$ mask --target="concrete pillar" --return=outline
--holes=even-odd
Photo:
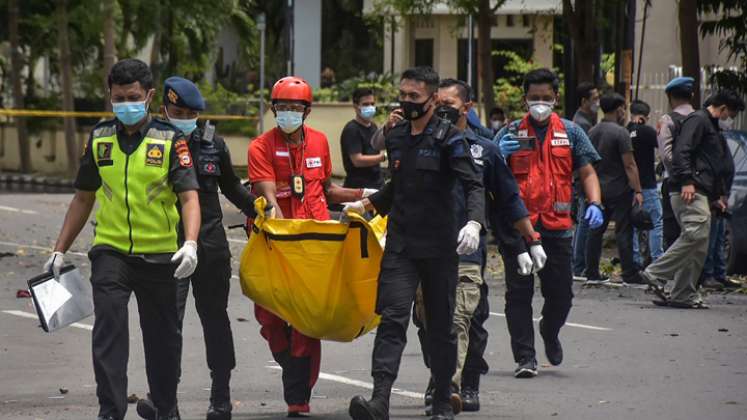
[[[321,36],[322,14],[322,5],[321,0],[296,0],[294,3],[294,63],[295,75],[303,78],[316,89],[320,86],[321,63]]]
[[[457,24],[457,17],[451,15],[435,17],[437,33],[437,39],[434,48],[434,64],[441,78],[456,78],[458,73],[457,53],[458,51],[458,37],[454,30]]]

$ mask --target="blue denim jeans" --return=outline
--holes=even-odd
[[[654,224],[654,228],[648,232],[648,239],[649,251],[651,258],[651,262],[655,261],[663,252],[663,232],[662,209],[662,204],[658,189],[643,189],[642,192],[644,200],[643,205],[644,210],[649,213]],[[635,229],[633,243],[634,261],[639,267],[643,267],[643,258],[640,252],[639,239],[639,230]]]
[[[722,217],[712,217],[710,229],[708,253],[703,269],[703,278],[712,277],[716,279],[724,279],[726,275],[725,248],[724,250],[725,240],[725,219]]]
[[[577,223],[572,242],[573,251],[572,266],[572,271],[574,276],[579,276],[584,275],[586,264],[586,243],[589,230],[589,226],[584,217],[585,215],[586,207],[584,193],[577,193],[576,197],[578,205],[577,216]]]

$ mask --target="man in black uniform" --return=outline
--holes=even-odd
[[[231,370],[235,367],[235,354],[230,322],[226,311],[230,286],[231,268],[231,255],[222,222],[222,214],[218,189],[248,217],[256,217],[253,206],[255,198],[241,183],[233,169],[229,150],[223,139],[215,136],[213,126],[206,122],[203,128],[196,127],[199,112],[205,110],[205,102],[197,86],[189,80],[179,77],[171,77],[165,80],[162,114],[187,136],[189,148],[196,165],[202,221],[198,243],[198,257],[200,261],[192,277],[179,281],[177,288],[177,303],[179,311],[179,328],[181,332],[189,288],[191,279],[196,306],[203,328],[208,367],[211,371],[212,382],[210,404],[207,414],[207,420],[227,420],[231,418],[230,381]],[[141,399],[138,404],[138,413],[145,418],[153,418],[152,402]]]
[[[364,212],[370,209],[389,216],[386,248],[381,265],[376,310],[382,316],[374,344],[372,370],[374,389],[371,401],[357,395],[350,403],[349,413],[354,420],[373,420],[388,419],[391,388],[396,377],[405,343],[411,308],[418,285],[422,283],[425,307],[425,320],[429,328],[429,348],[439,349],[431,357],[431,371],[435,386],[433,401],[433,419],[452,419],[455,411],[461,411],[461,400],[458,394],[451,394],[450,386],[456,365],[456,336],[452,329],[459,254],[470,254],[477,250],[485,216],[484,190],[481,178],[470,155],[466,139],[448,122],[434,116],[439,80],[438,74],[431,67],[418,67],[404,72],[401,77],[399,98],[405,120],[389,130],[385,138],[392,178],[380,191],[363,200],[345,204],[344,211]],[[453,194],[454,183],[459,178],[466,196],[467,222],[458,232]]]
[[[93,360],[99,404],[98,420],[124,420],[127,409],[127,365],[129,356],[128,303],[132,294],[136,296],[145,352],[147,377],[158,420],[178,420],[177,397],[180,340],[176,299],[176,279],[189,278],[197,265],[197,239],[200,226],[200,207],[196,190],[198,186],[189,151],[183,134],[166,121],[151,118],[147,111],[154,94],[152,73],[141,60],[125,59],[112,66],[108,81],[115,119],[107,120],[96,125],[86,146],[75,182],[76,193],[69,207],[53,254],[45,265],[45,270],[52,270],[56,276],[63,265],[64,255],[84,226],[94,205],[98,202],[94,243],[89,253],[95,317],[92,336]],[[179,249],[176,224],[180,222],[184,225],[183,245]],[[177,210],[176,202],[181,204],[181,211]],[[174,263],[181,260],[177,268]]]

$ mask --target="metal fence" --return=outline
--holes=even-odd
[[[642,73],[640,79],[638,95],[638,99],[646,102],[651,106],[650,124],[655,126],[656,122],[661,115],[669,112],[669,105],[664,89],[666,85],[671,79],[682,75],[682,68],[678,66],[670,66],[669,72],[649,73]],[[709,67],[701,69],[701,99],[704,100],[713,92],[713,86],[707,83],[714,71],[720,70],[719,68]],[[747,112],[740,112],[735,120],[734,128],[740,130],[747,130]],[[635,94],[635,86],[633,86],[633,94]]]

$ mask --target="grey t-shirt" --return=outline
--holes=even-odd
[[[632,142],[628,130],[616,123],[604,120],[593,127],[589,133],[590,140],[602,158],[594,166],[600,181],[603,201],[618,197],[622,194],[630,191],[628,180],[622,158],[623,153],[633,152]]]

